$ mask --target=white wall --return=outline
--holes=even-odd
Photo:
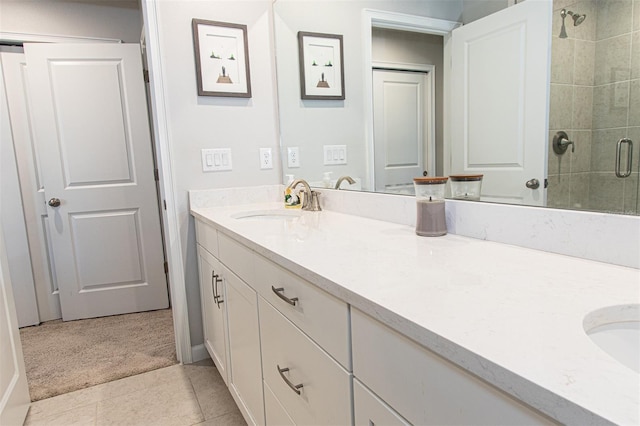
[[[463,24],[466,24],[496,12],[505,8],[509,5],[509,0],[463,0],[463,7],[462,20]],[[516,0],[514,0],[515,4]]]
[[[142,25],[141,13],[138,9],[106,6],[72,1],[31,0],[1,0],[0,5],[0,31],[65,36],[78,36],[120,39],[125,42],[139,43]]]
[[[191,189],[204,189],[279,183],[281,174],[279,163],[279,144],[277,124],[277,106],[275,88],[275,67],[273,59],[271,2],[267,0],[249,1],[205,1],[166,0],[157,3],[157,13],[166,113],[166,120],[175,190],[175,208],[178,216],[184,271],[192,347],[203,342],[194,223],[189,213],[187,191]],[[251,75],[252,98],[199,97],[197,93],[194,51],[191,22],[193,18],[248,25],[249,58]],[[202,173],[201,168],[201,148],[223,148],[232,149],[233,171]],[[272,147],[274,159],[274,170],[261,170],[259,166],[259,147]]]

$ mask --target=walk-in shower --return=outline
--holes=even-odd
[[[562,22],[561,31],[559,37],[562,38],[567,38],[567,35],[565,25],[565,19],[568,14],[573,20],[575,26],[577,26],[584,22],[586,18],[586,14],[581,14],[575,13],[571,11],[567,11],[566,9],[562,9],[560,13],[562,18]]]

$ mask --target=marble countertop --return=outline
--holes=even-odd
[[[416,236],[413,227],[333,212],[300,212],[301,217],[279,218],[234,218],[238,213],[283,208],[280,202],[227,207],[190,209],[193,215],[323,289],[562,423],[571,424],[640,424],[640,375],[617,361],[594,344],[584,331],[583,322],[588,314],[605,307],[634,305],[640,303],[640,270],[454,235],[432,238]]]

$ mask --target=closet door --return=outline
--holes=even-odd
[[[140,46],[132,44],[26,44],[25,49],[35,139],[39,154],[55,268],[63,319],[69,320],[168,308],[168,299],[152,151],[143,77]]]

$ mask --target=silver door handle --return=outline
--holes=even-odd
[[[276,288],[272,285],[272,291],[281,299],[287,303],[293,306],[295,306],[298,300],[298,298],[297,297],[291,298],[289,298],[283,294],[284,290],[284,288]]]
[[[59,207],[61,204],[61,200],[57,198],[52,198],[48,201],[48,205],[52,207]]]
[[[617,177],[621,178],[625,178],[630,176],[632,171],[632,158],[633,144],[631,139],[625,138],[621,138],[617,143],[616,150],[615,169],[615,173]],[[628,144],[629,146],[627,154],[627,162],[626,169],[624,173],[621,172],[621,152],[623,144]]]
[[[540,183],[538,179],[534,178],[529,180],[525,184],[527,188],[532,189],[537,189],[540,187]]]
[[[212,271],[212,285],[214,301],[220,310],[220,304],[224,302],[225,301],[221,299],[221,294],[218,294],[218,289],[217,284],[223,281],[220,279],[218,274],[215,274],[215,271]]]
[[[298,384],[296,385],[291,382],[283,373],[288,372],[290,368],[280,368],[278,364],[277,367],[279,373],[281,377],[285,382],[296,394],[300,395],[302,393],[299,389],[303,388],[303,384]]]

